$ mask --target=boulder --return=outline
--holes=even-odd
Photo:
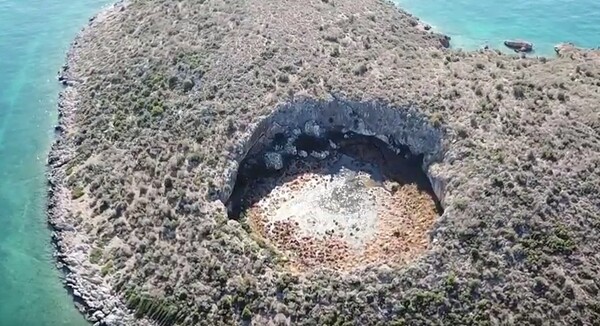
[[[504,43],[505,46],[512,49],[516,52],[529,52],[533,50],[533,43],[525,41],[519,40],[506,40]]]
[[[444,48],[449,48],[450,46],[450,42],[451,38],[449,36],[443,35],[440,38],[440,42]]]
[[[570,42],[566,42],[564,43],[560,43],[554,46],[554,49],[557,55],[561,56],[562,54],[576,50],[576,48],[574,44]]]

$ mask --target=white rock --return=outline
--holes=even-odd
[[[265,163],[267,168],[272,169],[279,170],[283,168],[283,159],[280,153],[269,152],[265,154]]]

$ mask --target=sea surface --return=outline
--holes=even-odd
[[[46,186],[45,171],[45,161],[53,136],[53,127],[56,123],[57,97],[60,88],[56,80],[56,73],[65,61],[65,54],[72,39],[89,18],[109,2],[105,0],[0,0],[0,326],[86,325],[85,319],[75,310],[71,299],[62,285],[59,272],[55,267],[45,213]]]
[[[0,0],[0,326],[86,325],[85,321],[74,308],[71,299],[62,285],[59,271],[55,268],[45,213],[46,184],[45,173],[45,159],[53,138],[52,128],[56,123],[56,101],[60,88],[55,79],[56,72],[63,63],[68,46],[78,30],[86,24],[88,18],[111,0]],[[420,17],[439,31],[452,37],[452,44],[454,48],[477,49],[487,44],[501,49],[504,39],[521,38],[534,42],[539,55],[552,55],[552,46],[559,42],[569,41],[585,47],[600,47],[600,0],[395,0],[398,5]]]
[[[502,44],[505,39],[523,39],[534,43],[535,54],[542,56],[554,56],[553,46],[561,42],[572,42],[581,47],[595,48],[600,46],[600,0],[392,0],[399,6],[429,24],[435,29],[451,37],[451,47],[469,50],[478,49],[486,45],[509,52]]]

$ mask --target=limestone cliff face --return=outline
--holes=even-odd
[[[327,100],[320,100],[306,99],[280,105],[271,113],[254,126],[249,128],[249,132],[241,138],[241,152],[229,163],[231,167],[225,171],[224,187],[221,192],[221,201],[227,202],[236,179],[237,169],[242,161],[250,151],[259,152],[272,143],[276,135],[284,135],[288,137],[302,133],[316,137],[324,137],[328,131],[350,132],[360,135],[377,137],[392,146],[408,146],[413,155],[423,155],[423,168],[426,172],[430,165],[436,160],[441,161],[443,154],[443,132],[439,129],[434,128],[428,120],[421,114],[417,108],[408,106],[401,108],[396,108],[376,101],[368,102],[359,102],[332,97]],[[288,147],[280,150],[285,153],[296,155],[297,149]],[[438,193],[444,193],[439,181],[436,185]]]

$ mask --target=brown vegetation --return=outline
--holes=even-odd
[[[321,161],[308,168],[304,167],[291,169],[281,177],[258,181],[268,186],[261,189],[260,183],[250,184],[248,188],[254,198],[249,200],[252,204],[247,210],[245,222],[249,225],[249,231],[253,232],[278,249],[279,254],[285,255],[293,271],[312,272],[318,267],[346,271],[377,263],[400,267],[419,257],[429,245],[429,232],[439,215],[435,202],[431,194],[414,183],[404,181],[400,183],[386,179],[382,184],[378,184],[369,174],[359,174],[349,178],[326,172],[325,162]],[[314,197],[328,207],[322,215],[320,209],[313,209],[308,205],[319,205],[313,201]],[[348,210],[356,210],[362,221],[348,220]],[[298,200],[292,208],[298,207],[303,211],[292,211],[288,208],[281,208],[293,200]],[[271,220],[273,214],[289,214],[285,220]],[[318,185],[331,189],[331,193],[319,193]],[[375,214],[360,214],[366,209],[373,209]],[[333,178],[339,178],[344,186],[340,187],[338,182],[332,184]],[[332,219],[333,225],[327,223],[324,219]],[[347,189],[343,189],[350,183],[354,184]],[[352,190],[356,194],[347,194]],[[335,218],[339,214],[340,222]],[[331,194],[343,197],[337,198]],[[307,225],[300,226],[299,222]]]

